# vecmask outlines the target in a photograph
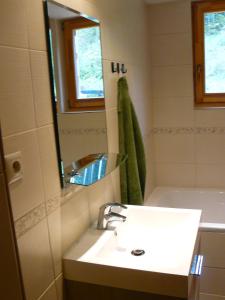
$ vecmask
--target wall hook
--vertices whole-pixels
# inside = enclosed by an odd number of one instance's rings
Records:
[[[112,73],[116,73],[116,71],[119,75],[120,71],[120,64],[115,62],[111,62],[111,67]]]
[[[125,64],[121,64],[121,71],[123,74],[127,73],[127,68],[126,70]]]
[[[126,70],[125,64],[115,63],[117,62],[111,62],[111,67],[112,73],[116,73],[116,71],[119,75],[120,73],[124,74],[127,73],[127,68]]]
[[[120,74],[120,63],[115,64],[117,65],[117,73]]]

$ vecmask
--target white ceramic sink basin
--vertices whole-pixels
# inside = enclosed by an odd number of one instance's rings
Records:
[[[128,210],[123,210],[121,213],[127,216],[126,221],[118,226],[115,231],[101,231],[94,229],[90,229],[86,232],[78,243],[74,244],[64,257],[64,271],[66,279],[97,284],[113,286],[121,288],[138,290],[158,294],[173,296],[186,297],[188,293],[188,280],[196,242],[201,214],[201,211],[196,210],[134,206],[128,206]],[[141,249],[146,252],[141,256],[135,256],[130,253],[136,249]]]

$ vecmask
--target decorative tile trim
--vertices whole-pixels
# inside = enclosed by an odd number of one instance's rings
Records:
[[[60,207],[60,205],[61,197],[59,196],[57,196],[55,197],[48,200],[47,199],[46,206],[47,215],[49,215],[59,207]]]
[[[221,135],[225,134],[225,127],[156,127],[152,129],[151,133],[154,134],[168,134],[172,135],[185,134],[214,134]]]
[[[19,238],[28,231],[43,220],[45,218],[52,213],[58,208],[62,206],[67,202],[73,198],[77,192],[78,192],[83,188],[80,186],[70,186],[66,189],[63,189],[62,194],[63,195],[57,196],[55,197],[50,199],[31,210],[23,216],[14,222],[17,240]]]
[[[77,129],[72,128],[68,128],[66,129],[60,129],[60,134],[65,135],[106,135],[107,133],[107,132],[106,128],[75,128]]]
[[[17,238],[21,237],[22,235],[41,221],[46,217],[46,210],[45,205],[43,202],[42,204],[30,211],[22,217],[16,221],[15,222],[15,229]]]

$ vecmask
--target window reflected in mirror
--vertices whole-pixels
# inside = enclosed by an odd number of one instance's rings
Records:
[[[84,108],[95,109],[104,108],[104,97],[103,80],[102,59],[99,24],[83,17],[78,17],[75,19],[64,21],[64,33],[66,57],[66,68],[68,84],[70,104],[70,107],[74,109],[80,109]],[[72,69],[71,65],[75,66]]]
[[[61,6],[52,1],[48,1],[49,33],[50,50],[52,70],[54,86],[54,95],[57,106],[57,111],[65,112],[82,111],[104,110],[105,106],[103,73],[101,41],[101,34],[99,22],[95,19],[82,16],[82,14]]]
[[[101,61],[100,34],[99,28],[100,27],[96,26],[91,28],[79,29],[73,31],[74,41],[74,54],[76,61],[75,66],[75,76],[77,84],[77,99],[81,100],[83,99],[96,98],[100,99],[104,97],[103,82],[103,77]],[[88,42],[89,47],[85,46]],[[90,52],[89,46],[92,50]]]

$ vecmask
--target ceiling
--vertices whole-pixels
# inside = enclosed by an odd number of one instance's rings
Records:
[[[72,18],[79,16],[79,14],[75,13],[75,12],[60,5],[54,4],[56,3],[48,2],[48,15],[50,18],[60,20]]]
[[[159,3],[172,2],[176,0],[146,0],[144,1],[148,4],[155,4]]]

